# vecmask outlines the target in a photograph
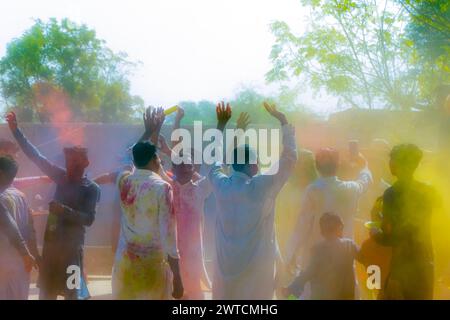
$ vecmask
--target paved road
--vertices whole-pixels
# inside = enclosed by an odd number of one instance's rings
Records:
[[[111,276],[98,276],[92,275],[88,277],[88,287],[92,297],[92,300],[112,300],[111,287]],[[29,299],[32,300],[38,300],[38,290],[35,283],[31,283]],[[205,292],[206,298],[211,299],[211,292]]]

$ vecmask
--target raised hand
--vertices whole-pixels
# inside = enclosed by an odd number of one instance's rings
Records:
[[[285,114],[278,110],[275,104],[269,104],[268,102],[264,102],[264,106],[268,113],[272,116],[280,121],[281,125],[283,125],[287,124],[287,119]]]
[[[144,121],[145,132],[151,134],[152,124],[152,114],[153,108],[152,106],[148,106],[145,110],[143,114],[143,123]]]
[[[146,132],[150,135],[159,130],[160,130],[161,127],[165,119],[164,109],[162,107],[156,108],[149,106],[146,110],[143,115],[143,119]]]
[[[152,143],[156,144],[158,139],[160,130],[165,120],[164,110],[162,107],[156,108],[149,106],[146,110],[143,115],[143,119],[145,130],[144,134],[140,140],[143,141],[152,138]]]
[[[217,122],[218,120],[217,127],[219,130],[223,131],[227,123],[230,119],[232,114],[231,107],[229,103],[227,103],[226,107],[225,105],[223,101],[222,102],[217,104],[216,108]]]
[[[241,113],[240,113],[239,117],[237,120],[236,127],[237,129],[241,129],[245,131],[247,128],[250,122],[250,117],[248,113],[247,112],[243,112]]]
[[[161,152],[169,156],[170,158],[172,152],[166,141],[166,139],[161,135],[159,135],[158,141],[159,143]]]
[[[159,136],[159,133],[162,126],[165,120],[165,116],[164,109],[161,107],[154,110],[154,115],[155,133],[157,133],[158,134],[157,137]]]
[[[11,131],[13,132],[17,130],[18,126],[16,115],[14,112],[8,112],[5,118]]]
[[[367,168],[368,164],[367,160],[362,153],[358,153],[357,156],[352,159],[352,161],[355,165],[357,170],[362,170],[366,168]]]

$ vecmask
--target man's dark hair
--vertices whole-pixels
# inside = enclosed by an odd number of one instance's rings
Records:
[[[393,148],[390,154],[391,161],[402,167],[403,169],[409,171],[407,172],[413,173],[417,168],[423,156],[423,152],[419,147],[414,144],[401,144],[394,147]]]
[[[145,167],[148,163],[156,157],[157,148],[152,144],[148,142],[138,142],[133,146],[132,150],[133,156],[133,160],[134,164],[137,168],[141,168]]]
[[[344,225],[342,220],[339,215],[338,215],[334,213],[327,212],[329,213],[324,213],[320,218],[319,222],[321,233],[327,235],[325,234],[330,234],[334,232],[339,228],[343,227]]]
[[[18,171],[18,165],[16,161],[10,156],[0,156],[0,170],[4,173],[6,177],[12,181],[16,176]]]
[[[339,163],[339,152],[332,148],[324,148],[319,150],[316,154],[316,167],[319,172],[323,175],[336,175]]]
[[[241,172],[244,170],[247,165],[251,163],[251,151],[252,153],[250,146],[246,144],[242,146],[235,147],[233,151],[233,161],[232,166],[233,170]],[[239,157],[240,152],[241,153],[244,152],[244,159],[240,158]],[[242,162],[243,159],[243,164]]]

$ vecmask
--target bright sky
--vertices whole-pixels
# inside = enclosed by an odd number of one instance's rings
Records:
[[[214,101],[232,96],[240,85],[253,85],[265,91],[273,90],[273,85],[270,89],[265,85],[264,75],[271,67],[269,55],[274,39],[269,30],[270,21],[285,20],[298,31],[303,30],[304,12],[298,0],[113,0],[41,0],[37,1],[16,0],[0,2],[0,56],[4,56],[6,44],[33,24],[33,19],[38,18],[45,20],[51,17],[63,18],[67,17],[79,23],[85,23],[96,30],[99,37],[106,40],[108,46],[114,50],[127,52],[131,60],[143,62],[132,78],[132,93],[142,96],[147,104],[168,106],[182,100],[197,100],[206,99]],[[311,100],[309,95],[304,99]]]

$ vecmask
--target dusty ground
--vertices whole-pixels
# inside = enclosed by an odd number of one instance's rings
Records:
[[[114,258],[113,251],[110,246],[86,246],[85,249],[84,265],[88,278],[88,287],[93,300],[108,300],[112,299],[111,276],[111,272]],[[31,275],[32,282],[30,289],[29,300],[38,300],[39,289],[36,286],[37,272],[33,271]],[[206,299],[211,299],[211,292],[205,292]]]
[[[89,290],[93,300],[112,300],[111,289],[111,276],[105,276],[101,275],[97,276],[96,275],[88,276],[88,284]],[[38,288],[36,288],[36,284],[32,282],[30,289],[29,300],[38,300]],[[211,292],[205,292],[206,299],[211,299]]]

